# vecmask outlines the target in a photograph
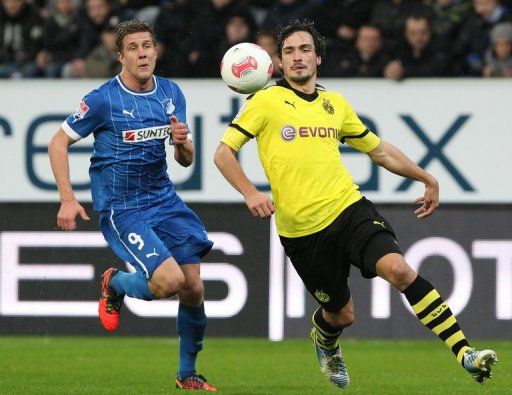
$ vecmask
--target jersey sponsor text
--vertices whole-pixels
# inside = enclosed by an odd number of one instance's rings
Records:
[[[171,129],[169,125],[165,125],[161,126],[153,127],[139,129],[135,130],[123,131],[123,141],[128,143],[141,142],[157,139],[162,139],[167,138],[170,134]]]

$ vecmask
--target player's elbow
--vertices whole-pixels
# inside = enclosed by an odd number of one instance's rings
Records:
[[[229,157],[234,155],[234,154],[231,148],[225,144],[221,142],[218,146],[214,155],[214,162],[218,169],[222,171],[223,168],[225,168],[227,162]]]

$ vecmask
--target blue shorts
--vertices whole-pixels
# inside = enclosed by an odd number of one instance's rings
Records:
[[[177,196],[169,202],[162,203],[142,209],[137,209],[102,211],[100,215],[100,228],[107,242],[119,258],[131,264],[147,278],[151,278],[152,274],[161,263],[171,256],[180,264],[191,263],[199,263],[200,259],[209,252],[214,243],[208,239],[204,225],[194,212],[186,206],[180,198]]]

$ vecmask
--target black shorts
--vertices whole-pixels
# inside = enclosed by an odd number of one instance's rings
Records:
[[[331,224],[321,231],[303,237],[291,238],[280,236],[281,244],[307,289],[323,307],[327,311],[335,312],[347,304],[350,298],[350,291],[348,285],[348,278],[351,264],[358,267],[365,278],[372,278],[376,276],[376,264],[379,259],[390,253],[402,253],[397,243],[395,234],[389,223],[379,214],[372,203],[364,197],[343,211]]]

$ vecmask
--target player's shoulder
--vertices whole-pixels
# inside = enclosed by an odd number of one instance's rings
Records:
[[[157,85],[162,88],[165,89],[177,90],[181,90],[177,82],[171,80],[164,77],[154,75],[155,79]]]
[[[345,98],[342,93],[339,92],[326,89],[323,85],[317,85],[317,91],[319,95],[322,99],[328,100],[338,104],[345,105],[349,104],[348,103],[348,102]]]
[[[105,97],[108,97],[108,92],[116,86],[115,78],[107,81],[102,84],[96,88],[91,90],[85,95],[83,100],[87,102],[87,104],[94,104],[96,107],[105,103]]]
[[[248,101],[259,102],[266,102],[269,100],[273,99],[279,91],[279,87],[278,85],[274,83],[274,84],[268,86],[248,96],[247,96],[246,100]]]
[[[174,97],[183,96],[183,93],[178,83],[176,82],[163,77],[157,76],[155,74],[155,81],[157,85],[158,88],[162,90],[166,93],[166,96]]]

